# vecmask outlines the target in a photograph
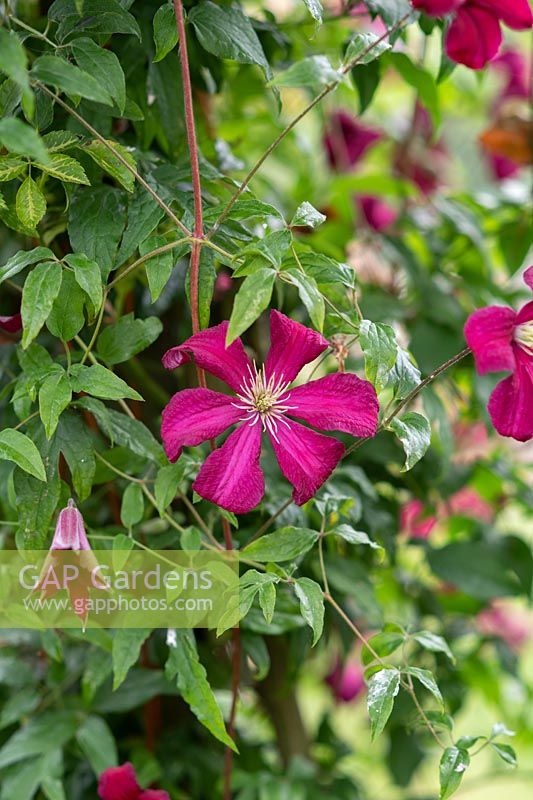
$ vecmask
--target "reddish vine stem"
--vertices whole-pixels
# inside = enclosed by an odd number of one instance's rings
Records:
[[[190,299],[193,335],[200,331],[199,307],[199,279],[201,250],[204,236],[201,182],[192,92],[187,47],[185,21],[182,0],[173,0],[180,45],[179,50],[180,56],[186,128],[192,178],[194,205],[194,238],[192,242],[190,269]],[[241,645],[239,627],[232,629],[232,677],[231,681],[232,701],[228,729],[230,737],[234,740],[236,710],[240,677]],[[223,794],[224,800],[231,800],[231,785],[233,766],[233,750],[226,746],[224,766],[224,787]],[[226,550],[233,550],[233,545],[230,526],[226,519],[222,517],[222,526]],[[202,387],[206,387],[205,371],[197,366],[198,383]],[[214,441],[210,446],[214,449]]]

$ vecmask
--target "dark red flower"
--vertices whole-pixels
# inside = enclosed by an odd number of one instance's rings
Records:
[[[368,149],[381,139],[381,134],[378,130],[364,125],[345,111],[337,111],[331,115],[327,129],[324,136],[324,145],[330,166],[337,171],[345,171],[354,168],[359,162]]]
[[[119,767],[111,768],[104,771],[100,777],[98,788],[98,794],[101,800],[170,800],[168,793],[162,790],[142,790],[137,781],[135,770],[132,764],[128,762]]]
[[[22,324],[21,313],[10,316],[0,316],[0,329],[8,333],[15,333],[19,332],[22,328]]]
[[[398,215],[397,211],[380,198],[372,195],[362,195],[357,198],[357,202],[364,217],[369,226],[378,232],[382,232],[391,226],[397,219]]]

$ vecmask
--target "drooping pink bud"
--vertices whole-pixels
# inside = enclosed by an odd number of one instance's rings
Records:
[[[326,682],[331,688],[335,697],[338,702],[346,703],[350,702],[359,696],[365,690],[364,672],[363,668],[359,661],[352,659],[344,663],[339,659],[330,673],[326,678]]]
[[[91,548],[86,535],[84,521],[82,515],[76,507],[72,499],[70,499],[66,508],[62,509],[58,517],[55,531],[50,550],[90,550]]]
[[[170,800],[168,793],[162,790],[142,790],[137,781],[135,770],[132,764],[128,762],[119,767],[107,769],[101,774],[98,787],[98,796],[103,800]]]
[[[8,333],[15,333],[19,332],[22,328],[22,322],[21,313],[10,316],[0,316],[0,329]]]

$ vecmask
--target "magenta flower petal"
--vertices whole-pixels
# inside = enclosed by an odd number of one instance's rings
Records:
[[[516,367],[514,374],[500,382],[493,391],[488,404],[488,410],[495,428],[503,436],[510,437],[523,442],[530,440],[533,436],[533,358],[519,347],[515,347]]]
[[[503,98],[516,97],[525,98],[529,98],[528,63],[522,52],[517,49],[507,49],[491,62],[491,66],[505,73],[507,80],[506,86],[503,91]]]
[[[173,462],[178,459],[184,446],[195,446],[218,436],[229,427],[238,422],[244,413],[235,406],[236,398],[203,388],[185,389],[176,393],[164,409],[162,413],[161,435],[167,457]]]
[[[259,420],[253,424],[243,424],[228,437],[222,446],[210,454],[204,463],[193,485],[193,489],[202,497],[228,510],[238,514],[247,513],[257,506],[264,494],[264,477],[259,463],[261,450],[261,427]]]
[[[0,316],[0,329],[6,332],[11,333],[15,333],[19,332],[22,328],[22,322],[21,313],[15,315],[9,316]]]
[[[365,219],[369,226],[379,232],[384,231],[396,221],[398,214],[391,206],[378,197],[370,195],[363,195],[358,198],[358,203]]]
[[[83,517],[72,500],[69,500],[67,507],[61,510],[59,514],[54,535],[50,549],[53,550],[91,550],[86,534]]]
[[[451,59],[473,69],[482,69],[496,54],[500,46],[502,38],[498,17],[481,7],[469,4],[460,8],[448,31],[446,38],[446,52]]]
[[[339,660],[326,678],[326,682],[330,685],[337,701],[345,703],[351,702],[363,692],[366,686],[364,679],[364,670],[361,664],[355,660],[348,661],[344,664]]]
[[[130,762],[119,767],[106,769],[100,777],[98,788],[98,794],[101,800],[139,800],[140,787],[137,782],[135,770]]]
[[[429,16],[443,16],[455,11],[467,1],[465,0],[412,0],[412,4],[415,9],[422,11]]]
[[[507,26],[515,30],[527,30],[533,26],[533,16],[530,5],[529,0],[475,0],[475,4],[484,8],[502,21]]]
[[[276,310],[272,310],[270,314],[270,324],[271,344],[265,364],[265,372],[268,379],[275,375],[276,381],[292,382],[296,377],[304,365],[310,363],[329,347],[328,341],[319,333],[289,318]]]
[[[362,124],[354,117],[344,111],[337,111],[331,115],[328,127],[324,136],[324,145],[330,167],[339,171],[344,171],[356,166],[368,149],[380,140],[382,135],[380,131]]]
[[[517,174],[520,170],[520,165],[508,158],[507,157],[493,154],[487,154],[490,166],[496,180],[504,180]]]
[[[292,409],[287,414],[304,420],[319,429],[342,431],[358,437],[367,437],[374,436],[377,430],[379,405],[375,389],[369,382],[349,373],[335,373],[301,386],[290,389],[286,396],[279,401]]]
[[[336,439],[320,434],[293,421],[285,420],[286,424],[279,424],[277,430],[277,441],[269,431],[269,436],[282,473],[293,486],[294,490],[292,495],[294,502],[298,505],[302,505],[314,495],[331,474],[342,457],[344,452],[344,445]]]
[[[526,270],[523,276],[524,281],[529,288],[533,291],[533,266],[529,266]]]
[[[201,331],[191,337],[182,344],[167,351],[162,358],[163,364],[167,369],[172,369],[193,361],[201,368],[222,380],[235,391],[239,390],[244,378],[248,376],[252,366],[240,339],[235,340],[227,349],[225,343],[229,323],[226,321],[218,325]]]
[[[425,516],[425,508],[421,500],[417,499],[412,499],[403,505],[400,510],[400,531],[413,539],[421,539],[425,540],[429,538],[431,532],[437,523],[437,519],[434,515]]]
[[[483,374],[490,372],[507,370],[512,371],[515,365],[512,343],[513,328],[516,320],[516,314],[511,308],[498,306],[489,306],[473,313],[467,320],[464,330],[466,340],[474,355],[478,373]]]

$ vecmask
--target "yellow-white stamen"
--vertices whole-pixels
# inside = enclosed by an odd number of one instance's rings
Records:
[[[287,390],[291,381],[277,380],[274,372],[267,381],[267,378],[264,365],[259,371],[254,363],[253,370],[249,367],[249,377],[244,380],[237,395],[239,403],[232,403],[233,406],[245,412],[245,416],[240,419],[247,422],[251,425],[261,422],[264,430],[269,432],[275,440],[279,442],[277,436],[278,422],[288,426],[288,422],[284,419],[284,414],[296,408],[285,404],[291,395],[286,395],[280,404],[280,400]]]
[[[517,325],[514,331],[514,339],[519,346],[529,354],[533,356],[533,319],[524,323]]]

